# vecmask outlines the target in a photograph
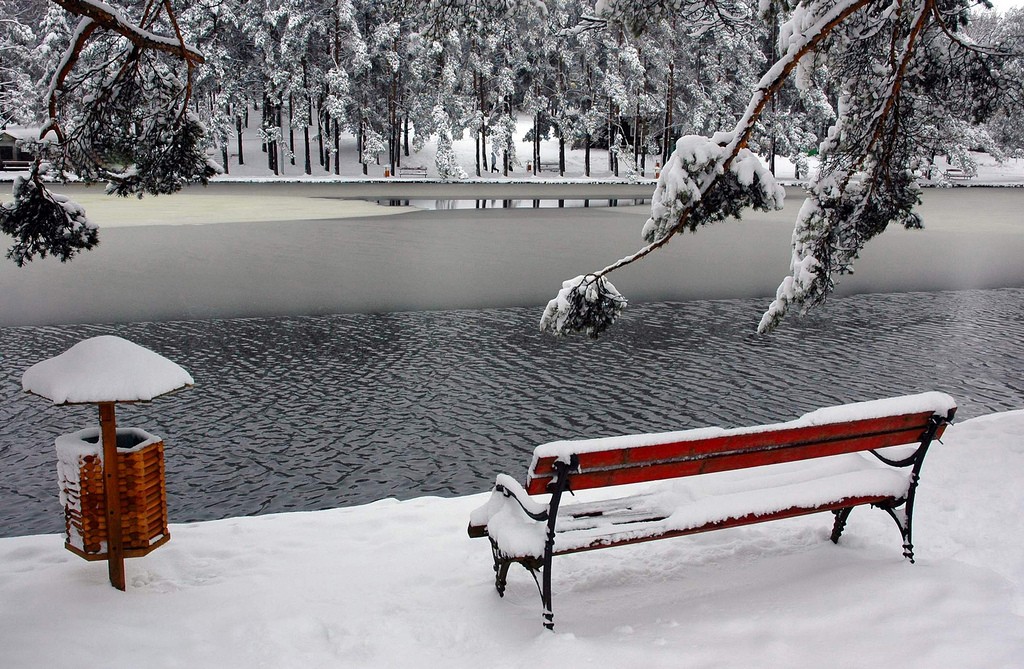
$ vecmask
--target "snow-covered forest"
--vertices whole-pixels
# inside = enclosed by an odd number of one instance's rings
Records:
[[[433,0],[411,3],[395,0],[207,0],[189,3],[126,0],[113,5],[95,0],[1,0],[4,53],[0,106],[5,121],[38,124],[53,141],[35,148],[40,157],[27,178],[15,182],[14,203],[0,207],[0,227],[16,240],[7,255],[19,265],[48,254],[66,260],[97,243],[97,234],[80,207],[50,195],[41,176],[47,171],[109,182],[108,191],[119,195],[171,193],[231,168],[232,152],[238,161],[267,160],[272,171],[293,158],[309,172],[314,161],[337,172],[342,159],[399,167],[413,149],[435,140],[436,172],[443,180],[465,176],[452,151],[453,137],[474,137],[475,173],[523,165],[540,170],[539,141],[556,137],[561,149],[558,170],[564,171],[564,147],[583,147],[590,174],[589,147],[607,147],[614,174],[659,162],[664,166],[644,236],[648,246],[608,267],[567,281],[542,322],[551,332],[597,334],[614,321],[625,302],[605,276],[661,247],[677,234],[739,215],[745,208],[772,209],[781,206],[781,192],[772,175],[775,155],[790,157],[800,170],[806,155],[817,153],[819,167],[796,225],[792,270],[761,325],[771,330],[793,306],[801,310],[823,301],[866,243],[892,223],[919,228],[917,177],[930,171],[938,154],[968,174],[974,171],[968,148],[1003,155],[1024,145],[1023,11],[980,15],[973,0],[652,0]],[[532,154],[517,155],[516,117],[532,116]],[[240,130],[257,121],[266,155],[246,155]],[[339,139],[343,132],[357,137],[355,156],[342,156]],[[211,148],[224,165],[208,160]]]
[[[463,3],[350,0],[210,0],[179,6],[176,20],[186,42],[194,45],[206,60],[194,73],[190,103],[229,172],[233,161],[295,161],[309,172],[314,161],[337,171],[340,159],[399,166],[415,147],[437,141],[440,174],[457,178],[461,169],[445,146],[453,136],[472,136],[477,142],[476,175],[490,171],[493,156],[506,173],[509,165],[539,167],[539,139],[557,138],[561,146],[615,148],[611,168],[616,174],[667,160],[677,138],[687,134],[704,135],[732,126],[744,111],[751,92],[778,53],[779,29],[791,17],[773,5],[762,15],[753,0],[711,5],[720,11],[695,17],[669,11],[648,13],[645,20],[609,22],[595,18],[593,2],[587,0]],[[39,126],[47,109],[48,80],[59,67],[79,21],[62,4],[28,0],[2,0],[3,79],[0,85],[0,122]],[[815,150],[835,118],[841,83],[822,72],[818,84],[802,94],[791,81],[777,93],[757,123],[749,147],[765,157],[790,156],[798,165]],[[972,170],[968,149],[982,149],[997,155],[1022,148],[1020,119],[999,110],[984,123],[954,113],[937,120],[927,139],[929,151],[946,155],[961,168]],[[1012,10],[1006,14],[977,14],[968,34],[985,44],[1007,43],[1024,35],[1024,11]],[[242,128],[258,125],[268,145],[265,155],[245,155],[240,146]],[[514,133],[517,112],[533,117],[533,154],[525,156]],[[340,156],[340,134],[356,135],[362,155]]]

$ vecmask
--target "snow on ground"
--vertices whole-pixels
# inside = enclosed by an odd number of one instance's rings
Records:
[[[64,550],[58,535],[0,539],[0,657],[5,668],[64,667],[482,667],[590,666],[601,667],[896,667],[942,669],[1019,667],[1024,653],[1024,515],[1024,410],[978,418],[953,426],[929,454],[923,472],[916,519],[917,564],[902,559],[898,531],[884,512],[856,509],[838,547],[827,540],[832,517],[827,514],[621,548],[556,558],[553,572],[556,633],[542,631],[539,598],[528,573],[514,565],[504,600],[494,592],[488,543],[465,535],[469,514],[487,494],[448,499],[385,500],[361,507],[171,526],[171,542],[146,557],[127,561],[128,591],[122,594],[108,585],[105,563],[88,563]]]

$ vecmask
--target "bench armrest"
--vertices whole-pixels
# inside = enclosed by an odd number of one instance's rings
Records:
[[[469,536],[475,538],[487,536],[507,555],[522,556],[532,556],[543,555],[546,522],[548,517],[548,506],[533,500],[516,480],[506,475],[499,475],[488,502],[472,512],[468,529]]]

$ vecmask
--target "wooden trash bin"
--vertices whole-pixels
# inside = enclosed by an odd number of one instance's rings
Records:
[[[164,444],[161,438],[136,428],[117,428],[118,481],[124,557],[142,557],[170,539],[168,528],[164,455]],[[60,436],[56,441],[61,502],[65,511],[66,549],[90,561],[107,559],[107,530],[102,449],[99,428],[88,428],[74,433]]]

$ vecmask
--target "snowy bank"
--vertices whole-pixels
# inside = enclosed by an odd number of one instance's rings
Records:
[[[108,587],[105,564],[84,562],[63,549],[59,535],[0,539],[0,655],[4,667],[402,667],[558,666],[733,667],[1018,667],[1024,654],[1024,494],[1024,414],[1024,410],[978,418],[952,426],[925,462],[916,515],[917,565],[902,559],[897,532],[884,512],[858,508],[838,547],[827,541],[832,518],[822,515],[557,559],[554,586],[559,607],[557,633],[542,632],[536,588],[526,572],[514,567],[504,600],[494,592],[489,548],[465,534],[469,513],[485,499],[485,494],[449,499],[386,500],[361,507],[171,526],[172,542],[144,559],[128,561],[128,593]]]

